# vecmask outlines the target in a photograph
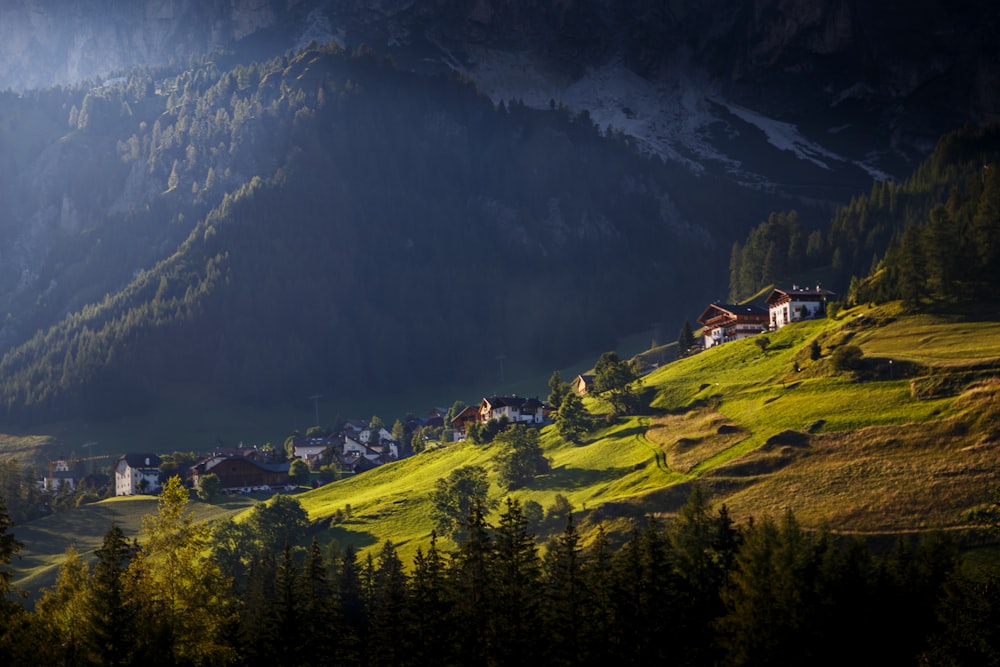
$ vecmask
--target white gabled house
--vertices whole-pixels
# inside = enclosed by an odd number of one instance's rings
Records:
[[[774,289],[766,299],[770,320],[770,327],[772,331],[780,328],[790,323],[806,319],[811,319],[825,316],[826,301],[836,296],[835,292],[823,289],[818,285],[814,288],[802,288],[797,285],[788,290]]]
[[[115,496],[128,496],[143,493],[154,493],[160,490],[160,470],[161,460],[157,455],[149,453],[128,453],[121,456],[115,466]]]
[[[757,335],[767,330],[768,314],[764,309],[752,305],[715,303],[708,306],[698,319],[698,323],[703,325],[703,341],[706,349],[724,343]]]
[[[541,424],[544,420],[544,404],[536,398],[526,398],[515,396],[494,396],[489,398],[483,397],[479,409],[479,422],[485,423],[491,420],[498,420],[505,416],[510,423],[528,423]]]

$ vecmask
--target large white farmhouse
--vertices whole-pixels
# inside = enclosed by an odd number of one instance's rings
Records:
[[[803,288],[796,286],[788,290],[774,289],[766,300],[770,317],[770,327],[772,331],[792,322],[825,316],[825,307],[828,300],[836,296],[835,292],[823,289],[818,285],[814,288]]]
[[[116,496],[122,496],[135,495],[141,493],[154,493],[160,489],[160,458],[154,454],[146,453],[128,453],[121,456],[115,466],[115,490]]]
[[[761,333],[767,329],[768,312],[756,306],[745,304],[727,304],[715,303],[708,306],[697,320],[703,327],[703,341],[706,349],[723,343],[753,336]]]

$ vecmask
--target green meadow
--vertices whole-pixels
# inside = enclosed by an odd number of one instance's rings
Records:
[[[597,397],[584,397],[595,426],[580,446],[562,441],[553,425],[542,428],[540,440],[552,470],[511,494],[522,502],[535,501],[548,509],[559,494],[571,502],[584,536],[601,521],[619,532],[648,514],[668,516],[683,503],[693,482],[703,485],[716,505],[726,504],[737,520],[794,509],[805,525],[876,537],[933,529],[975,533],[967,518],[971,511],[988,504],[1000,475],[1000,409],[993,372],[1000,366],[1000,322],[931,315],[904,316],[892,305],[875,309],[864,306],[841,312],[837,318],[800,322],[767,335],[767,346],[756,339],[735,341],[665,365],[642,377],[637,387],[648,407],[640,415],[611,418],[609,406]],[[500,501],[509,493],[496,485],[491,444],[451,443],[431,447],[419,455],[297,495],[323,541],[355,546],[364,555],[391,539],[406,564],[430,539],[433,524],[430,497],[437,481],[461,466],[478,465],[490,470],[493,496]],[[62,553],[71,543],[79,552],[91,552],[113,520],[130,534],[138,533],[142,514],[155,510],[155,499],[111,499],[16,528],[27,549],[16,565],[19,585],[32,589],[51,582]],[[191,506],[200,520],[240,515],[254,500],[241,498],[212,506],[193,500]],[[863,350],[864,371],[838,371],[832,361],[835,350],[853,344]],[[548,520],[539,531],[543,541],[563,526]]]

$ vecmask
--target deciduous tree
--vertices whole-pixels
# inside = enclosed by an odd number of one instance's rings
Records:
[[[517,489],[528,483],[536,476],[548,472],[549,464],[539,443],[538,430],[518,423],[497,436],[495,443],[499,450],[495,458],[495,467],[498,474],[498,482],[509,489]]]
[[[605,398],[611,405],[616,414],[628,414],[637,408],[638,398],[631,385],[639,379],[633,363],[629,361],[620,359],[616,352],[610,351],[602,354],[595,366],[595,374],[593,386],[594,392]]]
[[[433,506],[432,514],[438,533],[450,536],[458,542],[465,536],[463,527],[473,506],[477,505],[481,508],[494,508],[498,501],[489,499],[489,482],[486,469],[480,466],[466,466],[453,470],[447,477],[438,480],[431,495]]]

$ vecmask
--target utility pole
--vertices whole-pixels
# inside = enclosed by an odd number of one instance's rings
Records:
[[[98,443],[95,441],[88,441],[81,446],[85,451],[85,459],[88,460],[88,474],[93,473],[93,460],[92,451],[88,451]]]
[[[507,356],[503,354],[501,354],[496,357],[499,362],[500,368],[500,381],[502,385],[505,381],[504,372],[504,367],[503,362],[506,357]]]
[[[320,424],[319,420],[318,401],[323,395],[315,394],[309,397],[309,398],[314,401],[315,417],[315,426],[319,426]]]

